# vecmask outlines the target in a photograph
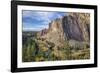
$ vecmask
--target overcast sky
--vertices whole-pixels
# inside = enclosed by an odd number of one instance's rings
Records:
[[[48,24],[53,20],[57,18],[61,18],[61,17],[66,15],[66,13],[62,12],[52,12],[42,11],[38,11],[30,10],[32,11],[28,10],[23,10],[22,13],[22,18],[23,30],[26,31],[39,31],[45,28],[48,28]]]

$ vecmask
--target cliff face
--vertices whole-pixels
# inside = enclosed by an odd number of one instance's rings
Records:
[[[57,19],[53,21],[48,25],[50,26],[48,30],[48,32],[46,36],[46,39],[51,42],[55,43],[56,46],[60,46],[58,45],[63,46],[63,44],[65,40],[64,31],[63,30],[62,19]]]
[[[73,40],[82,41],[89,41],[89,36],[90,28],[89,24],[90,26],[90,21],[89,17],[90,19],[89,14],[81,13],[69,13],[69,15],[64,17],[63,17],[62,21],[63,27],[62,27],[68,40],[73,39]]]
[[[89,42],[90,38],[90,15],[87,13],[68,13],[67,16],[61,17],[63,18],[57,19],[55,20],[50,23],[49,22],[49,26],[48,30],[45,30],[41,31],[46,33],[43,33],[42,37],[46,39],[48,41],[52,42],[57,46],[63,46],[65,41],[76,40],[74,41],[83,42]]]

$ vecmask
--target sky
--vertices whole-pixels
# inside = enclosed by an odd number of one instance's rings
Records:
[[[66,13],[62,12],[55,12],[41,11],[27,10],[23,10],[22,13],[22,19],[23,31],[39,31],[45,28],[48,28],[50,22],[53,20],[57,18],[61,18],[61,17],[66,15]]]

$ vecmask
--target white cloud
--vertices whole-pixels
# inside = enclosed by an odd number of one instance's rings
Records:
[[[31,17],[32,19],[36,19],[40,21],[48,22],[48,24],[55,15],[59,18],[63,17],[59,14],[56,13],[58,12],[49,12],[37,11],[32,11],[26,10],[28,11],[23,11],[23,16],[27,17]]]
[[[32,26],[26,27],[28,26],[25,27],[24,25],[23,30],[26,31],[39,31],[46,28],[47,30],[48,26],[49,25],[40,25],[42,26],[38,26],[30,27]]]
[[[40,11],[36,11],[24,10],[23,13],[23,18],[26,17],[28,17],[34,20],[37,20],[37,24],[28,22],[23,22],[24,26],[23,24],[23,30],[40,30],[46,28],[48,28],[49,24],[51,21],[52,20],[54,20],[56,18],[61,18],[62,16],[62,15],[56,12],[52,12]],[[39,22],[38,23],[38,21],[39,21]]]

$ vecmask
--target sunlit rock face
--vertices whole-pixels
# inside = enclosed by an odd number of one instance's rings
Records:
[[[62,19],[57,19],[53,21],[49,24],[49,27],[48,32],[46,36],[48,42],[49,41],[55,43],[56,46],[60,46],[58,45],[63,46],[63,43],[65,39],[63,30],[62,25]]]
[[[90,14],[86,13],[67,13],[67,15],[61,18],[59,18],[55,20],[54,20],[50,23],[49,24],[49,28],[46,30],[44,30],[45,34],[44,32],[42,37],[45,37],[46,40],[52,42],[57,46],[63,46],[64,42],[67,41],[74,40],[80,42],[89,42],[90,38]]]

